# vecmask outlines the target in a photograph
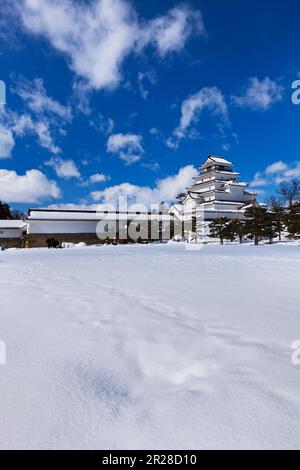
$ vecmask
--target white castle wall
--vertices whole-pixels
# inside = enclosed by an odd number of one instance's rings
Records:
[[[73,221],[63,220],[59,221],[49,220],[44,220],[40,221],[36,220],[28,220],[28,234],[64,234],[71,233],[69,234],[80,233],[96,233],[96,229],[98,221],[86,221],[88,220],[80,221]]]
[[[0,239],[9,238],[15,238],[13,239],[21,238],[23,233],[20,229],[0,229]]]

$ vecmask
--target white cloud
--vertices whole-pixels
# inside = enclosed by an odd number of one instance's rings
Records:
[[[57,101],[52,98],[48,96],[42,79],[40,78],[36,78],[31,82],[27,80],[23,77],[19,82],[16,88],[16,92],[21,98],[27,107],[35,114],[39,116],[49,115],[47,114],[53,115],[57,118],[59,118],[63,121],[70,121],[72,118],[72,114],[70,106],[64,106]]]
[[[73,70],[80,76],[88,80],[95,89],[116,86],[120,79],[120,74],[119,70],[123,59],[133,48],[138,30],[134,13],[127,2],[120,0],[98,0],[87,4],[65,0],[24,0],[22,3],[21,14],[24,24],[31,32],[45,36],[55,48],[66,55]]]
[[[300,162],[296,162],[293,167],[288,168],[284,171],[283,175],[286,179],[293,178],[299,178],[300,176]]]
[[[23,175],[19,175],[14,171],[10,171],[2,169],[0,171],[0,199],[8,203],[35,203],[47,198],[59,198],[61,194],[59,188],[55,182],[48,179],[41,171],[33,169],[28,171]]]
[[[0,159],[10,158],[12,154],[12,151],[15,145],[15,141],[11,130],[0,124]]]
[[[280,102],[283,98],[283,87],[278,84],[274,81],[267,77],[260,81],[258,78],[250,78],[248,85],[243,95],[237,96],[232,96],[233,103],[242,108],[249,108],[255,110],[260,110],[265,111],[269,109],[273,104]]]
[[[146,163],[142,163],[142,165],[141,166],[148,169],[152,171],[158,171],[160,168],[160,166],[158,162],[150,162]]]
[[[51,125],[49,121],[48,120],[44,120],[42,121],[37,121],[32,123],[32,125],[31,130],[37,135],[38,139],[40,145],[50,151],[51,153],[56,154],[60,153],[61,149],[55,143],[54,138],[51,134]]]
[[[87,116],[91,114],[92,111],[90,105],[90,99],[91,89],[90,85],[86,82],[82,80],[74,80],[72,87],[73,94],[71,100],[74,107],[75,111],[80,112]]]
[[[157,50],[162,58],[169,53],[182,50],[192,34],[204,34],[203,20],[200,12],[191,9],[184,5],[172,9],[164,16],[148,21],[140,21],[136,12],[128,0],[96,0],[88,3],[65,0],[20,0],[19,12],[25,28],[31,33],[44,36],[52,45],[56,49],[65,55],[72,70],[79,76],[87,80],[94,89],[111,88],[118,85],[122,77],[121,71],[124,60],[129,54],[140,52],[151,43]]]
[[[187,165],[189,166],[184,167],[179,170],[178,174],[174,176],[170,176],[162,180],[158,180],[157,189],[160,195],[160,199],[167,202],[173,200],[178,194],[186,189],[186,187],[190,186],[192,182],[192,178],[196,176],[199,172],[191,165]]]
[[[11,0],[1,0],[0,29],[0,34],[1,44],[0,55],[5,47],[17,47],[16,28],[13,26],[12,21],[14,17],[14,8],[12,8],[12,4]]]
[[[90,120],[90,124],[96,131],[100,131],[103,135],[109,136],[113,132],[115,125],[115,123],[113,119],[109,117],[110,118],[106,118],[103,114],[100,113],[98,117],[94,120],[92,119]]]
[[[80,178],[81,176],[79,171],[76,165],[73,160],[64,160],[60,158],[53,158],[46,162],[45,161],[45,165],[52,167],[55,171],[58,177],[66,179],[75,178]]]
[[[36,79],[31,82],[22,77],[16,86],[15,91],[21,98],[24,104],[24,109],[22,113],[14,112],[7,108],[0,113],[0,125],[1,129],[7,129],[0,132],[0,154],[10,156],[14,145],[15,138],[30,135],[36,136],[39,145],[47,150],[56,156],[61,150],[55,141],[59,136],[64,135],[64,131],[63,126],[72,120],[72,115],[70,106],[62,106],[59,102],[48,96],[43,83],[42,79]]]
[[[111,178],[110,176],[100,173],[96,173],[98,174],[91,175],[89,179],[90,182],[93,183],[101,183],[109,181]]]
[[[108,187],[101,191],[92,192],[91,195],[94,201],[99,201],[106,204],[116,204],[121,196],[127,197],[130,204],[145,204],[148,208],[152,204],[157,204],[163,201],[168,202],[173,201],[180,192],[184,191],[186,187],[192,183],[192,178],[197,175],[197,170],[191,165],[180,169],[177,175],[171,176],[161,180],[158,180],[154,188],[139,186],[128,183],[124,183],[119,185]]]
[[[260,172],[257,172],[254,177],[253,181],[250,184],[250,186],[255,188],[265,186],[267,186],[269,183],[268,179],[265,177],[263,176],[265,175]]]
[[[182,103],[181,110],[181,117],[179,125],[173,132],[173,136],[168,139],[166,143],[171,148],[177,148],[179,144],[180,140],[188,136],[191,126],[197,122],[202,112],[206,109],[214,116],[218,117],[223,124],[228,124],[228,108],[224,97],[221,91],[216,87],[205,87],[195,94],[189,97]],[[191,137],[193,137],[194,133],[192,129]]]
[[[159,130],[155,127],[154,127],[150,129],[149,132],[152,136],[157,136],[159,134]]]
[[[11,113],[7,115],[9,123],[10,121],[11,128],[14,134],[19,137],[23,137],[26,135],[36,135],[40,146],[47,149],[50,153],[57,154],[61,152],[60,148],[56,144],[53,135],[54,130],[52,128],[52,123],[50,119],[44,118],[40,120],[36,120],[28,114],[24,114],[20,115],[16,113]]]
[[[149,133],[152,137],[154,139],[158,141],[161,140],[159,141],[165,142],[166,140],[166,139],[163,133],[160,129],[156,127],[153,127],[149,129]]]
[[[26,114],[16,117],[16,122],[14,128],[17,135],[28,132],[35,133],[41,146],[47,149],[54,154],[58,154],[60,149],[55,142],[55,137],[58,133],[63,134],[63,126],[72,120],[72,112],[70,106],[65,106],[48,96],[42,79],[37,78],[30,82],[23,77],[16,86],[16,92],[22,99],[26,108]]]
[[[101,114],[99,115],[99,119],[100,125],[99,123],[100,130],[103,134],[110,135],[113,131],[115,124],[112,118],[109,118],[105,119],[105,117]]]
[[[161,57],[165,56],[171,52],[178,52],[183,49],[189,37],[193,34],[205,35],[205,30],[203,20],[200,12],[191,9],[185,5],[181,5],[172,9],[165,15],[152,20],[145,28],[141,30],[141,44],[146,45],[149,43],[154,43]]]
[[[287,170],[288,168],[287,164],[282,161],[278,161],[268,166],[265,171],[266,173],[266,174],[270,175]]]
[[[128,166],[140,160],[144,152],[142,145],[142,136],[135,134],[120,134],[114,134],[110,136],[107,142],[107,151],[110,153],[117,154],[121,160],[123,160]]]
[[[281,160],[273,163],[268,166],[262,171],[256,173],[253,180],[250,184],[250,187],[255,189],[261,187],[273,186],[292,179],[295,178],[300,178],[300,163],[299,161],[289,164],[285,163]]]
[[[156,83],[156,76],[154,72],[152,71],[149,71],[145,72],[139,72],[138,77],[138,86],[141,97],[146,101],[149,95],[149,92],[146,87],[145,83],[147,82],[153,85]]]
[[[232,144],[226,143],[222,145],[222,150],[223,148],[224,152],[228,152],[230,151],[232,146],[230,145]]]
[[[62,203],[56,204],[56,203],[48,205],[47,208],[49,209],[70,210],[95,210],[95,211],[99,210],[99,211],[103,209],[103,207],[99,204],[93,204],[81,203],[81,202],[77,204],[73,203]]]

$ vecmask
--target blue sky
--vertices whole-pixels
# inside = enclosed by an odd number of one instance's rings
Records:
[[[191,182],[197,168],[209,153],[224,156],[235,163],[244,180],[251,181],[262,201],[276,190],[276,185],[282,180],[300,176],[299,136],[300,108],[292,103],[292,82],[300,77],[299,1],[196,0],[185,2],[171,0],[157,1],[97,0],[91,1],[51,0],[4,0],[0,14],[0,80],[5,81],[7,89],[6,106],[0,105],[0,199],[22,209],[39,206],[74,204],[82,207],[114,201],[118,195],[128,195],[132,201],[143,202],[170,201]]]

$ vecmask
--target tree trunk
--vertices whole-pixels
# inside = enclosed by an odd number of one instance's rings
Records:
[[[258,234],[255,234],[255,246],[258,246],[259,244],[259,238]]]
[[[239,238],[239,243],[242,244],[243,242],[243,236],[240,235]]]

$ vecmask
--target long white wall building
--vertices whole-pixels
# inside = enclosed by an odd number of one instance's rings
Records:
[[[84,242],[90,244],[97,244],[116,239],[122,242],[126,243],[130,241],[151,241],[163,239],[170,239],[172,235],[171,231],[172,227],[173,216],[167,213],[134,212],[79,210],[33,209],[28,210],[26,245],[30,247],[45,246],[47,239],[53,237],[60,242],[73,242],[71,243]]]
[[[26,222],[19,220],[0,220],[0,244],[3,248],[18,247],[22,247],[22,237],[26,234],[27,226]]]

